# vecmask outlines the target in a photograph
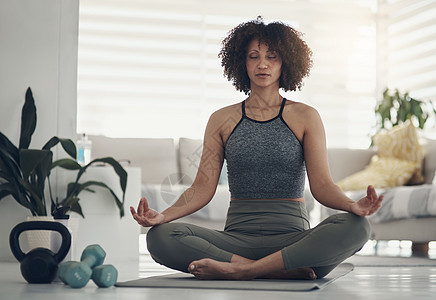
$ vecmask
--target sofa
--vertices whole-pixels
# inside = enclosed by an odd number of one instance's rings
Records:
[[[169,138],[112,138],[101,136],[89,136],[92,143],[92,158],[112,156],[126,165],[141,167],[142,196],[147,198],[151,207],[161,211],[173,203],[184,190],[189,187],[195,177],[202,150],[202,140],[183,138],[176,140]],[[372,229],[372,240],[409,240],[416,244],[425,244],[431,241],[436,241],[436,190],[432,184],[436,167],[436,140],[425,146],[425,154],[423,166],[423,173],[426,181],[420,185],[397,187],[399,188],[379,189],[378,191],[385,194],[385,203],[377,214],[370,218]],[[204,208],[182,220],[216,229],[223,229],[230,196],[228,189],[226,174],[224,166],[216,192],[211,202]],[[335,182],[363,169],[377,152],[372,149],[354,149],[336,148],[328,150],[328,160],[332,176]],[[335,211],[316,205],[309,189],[306,188],[305,195],[307,209],[311,216],[312,226]],[[363,191],[347,191],[350,197],[357,200],[363,195]],[[421,195],[423,199],[419,200],[402,197],[403,193],[409,195]],[[404,206],[414,207],[413,203],[418,203],[421,207],[410,212]],[[395,205],[397,198],[401,200],[399,205]],[[393,214],[386,211],[390,210],[396,210]],[[417,194],[416,190],[425,190]]]
[[[377,189],[378,194],[384,194],[384,198],[382,206],[377,213],[369,217],[372,230],[371,239],[376,240],[410,240],[413,244],[413,249],[427,249],[429,241],[436,241],[436,186],[435,182],[436,160],[436,141],[432,140],[427,140],[424,145],[425,153],[423,164],[424,183],[417,185],[407,185],[403,186]],[[328,160],[333,180],[337,182],[365,168],[369,163],[372,157],[378,153],[373,149],[328,149]],[[358,200],[365,195],[365,191],[345,191],[348,196],[354,200]],[[322,206],[320,214],[322,220],[337,211]]]

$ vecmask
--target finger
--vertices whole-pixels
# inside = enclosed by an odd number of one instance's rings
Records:
[[[377,200],[372,206],[370,213],[371,214],[372,214],[378,211],[379,209],[382,205],[382,201],[384,197],[383,195],[381,196],[377,199]]]
[[[371,185],[369,185],[367,189],[367,195],[369,199],[373,201],[377,199],[377,194],[374,187]]]
[[[147,199],[145,197],[141,198],[143,199],[144,211],[148,211],[150,209],[149,206]]]
[[[143,198],[145,197],[141,198],[139,203],[138,206],[138,215],[143,215],[144,211],[144,204],[145,198]]]
[[[131,205],[130,207],[130,211],[133,217],[134,216],[137,214],[135,210]]]

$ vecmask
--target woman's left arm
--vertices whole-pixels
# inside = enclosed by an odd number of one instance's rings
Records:
[[[368,186],[367,191],[367,195],[363,198],[356,202],[349,198],[345,194],[332,180],[328,163],[325,132],[321,118],[316,110],[310,106],[306,106],[304,110],[304,128],[303,143],[306,166],[310,187],[312,194],[318,202],[330,208],[350,212],[363,217],[373,214],[380,208],[383,196],[378,196],[373,186]]]

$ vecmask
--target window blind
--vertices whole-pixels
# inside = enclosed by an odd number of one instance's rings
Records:
[[[381,89],[388,87],[392,89],[399,89],[404,92],[408,91],[412,97],[427,100],[436,100],[436,0],[381,0],[379,3],[380,45],[378,53],[378,76],[380,79],[379,85]],[[434,122],[429,122],[428,126],[434,126]]]
[[[78,132],[116,137],[181,137],[202,138],[207,121],[211,113],[221,107],[241,101],[247,96],[238,92],[224,77],[217,55],[221,46],[221,41],[230,29],[242,22],[254,19],[261,14],[266,21],[280,20],[289,24],[304,34],[304,38],[313,51],[314,66],[301,91],[282,94],[289,99],[309,104],[318,110],[325,124],[329,147],[366,147],[370,144],[369,134],[375,122],[373,111],[376,97],[376,80],[375,76],[376,44],[375,1],[359,0],[306,0],[232,1],[186,0],[182,1],[162,0],[158,1],[140,0],[81,0],[79,30],[78,107]]]

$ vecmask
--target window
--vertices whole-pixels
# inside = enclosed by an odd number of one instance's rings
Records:
[[[379,90],[383,89],[387,87],[394,89],[399,88],[402,92],[409,91],[411,96],[421,99],[436,99],[436,0],[419,0],[411,1],[389,0],[381,0],[379,3],[379,16],[378,21],[379,27],[378,66]],[[435,125],[430,122],[430,127]]]
[[[290,24],[303,33],[306,41],[313,51],[314,66],[301,92],[283,93],[286,98],[310,104],[319,111],[326,127],[327,139],[330,147],[368,147],[370,143],[369,135],[375,123],[374,110],[376,95],[376,13],[374,1],[360,0],[277,0],[262,1],[230,0],[213,1],[203,0],[170,1],[128,0],[83,0],[80,7],[79,45],[78,106],[78,132],[119,137],[181,137],[202,138],[205,126],[211,113],[221,107],[241,101],[246,97],[243,93],[236,92],[232,85],[224,78],[218,57],[221,41],[229,30],[241,22],[250,20],[262,15],[266,21],[280,20]]]

